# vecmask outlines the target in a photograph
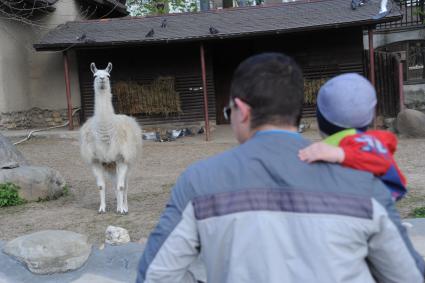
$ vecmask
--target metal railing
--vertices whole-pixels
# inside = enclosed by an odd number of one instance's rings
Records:
[[[392,4],[394,8],[394,6],[400,7],[399,8],[403,14],[403,18],[401,20],[393,22],[385,23],[377,25],[377,29],[392,29],[396,28],[416,26],[425,25],[424,21],[425,19],[425,15],[424,4],[425,0],[400,0],[398,1],[389,1],[389,5]]]

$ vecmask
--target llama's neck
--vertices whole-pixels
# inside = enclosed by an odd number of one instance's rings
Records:
[[[112,103],[112,95],[109,87],[104,89],[96,89],[95,92],[95,116],[98,121],[110,121],[112,116],[115,114],[114,109]]]

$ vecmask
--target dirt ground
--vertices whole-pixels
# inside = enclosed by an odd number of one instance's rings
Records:
[[[236,145],[229,127],[221,126],[213,133],[213,141],[207,143],[203,140],[204,136],[188,137],[172,142],[159,143],[148,141],[143,144],[142,156],[130,174],[129,191],[128,197],[129,203],[129,214],[124,216],[118,215],[114,212],[116,207],[114,194],[110,187],[107,190],[107,214],[98,214],[99,200],[99,195],[95,185],[95,180],[89,167],[83,163],[80,157],[78,141],[74,138],[35,138],[17,147],[32,164],[48,166],[58,170],[66,180],[70,188],[69,195],[53,201],[37,202],[14,207],[0,208],[0,240],[9,240],[21,235],[45,229],[62,229],[74,231],[88,235],[91,242],[99,244],[104,241],[104,233],[108,225],[119,226],[128,229],[132,242],[147,237],[154,227],[163,208],[168,199],[170,190],[179,175],[187,166],[193,162],[226,150]],[[408,178],[410,191],[409,196],[398,204],[402,217],[408,217],[414,207],[425,206],[425,159],[423,154],[425,150],[425,139],[401,139],[396,158]],[[318,139],[317,131],[310,129],[306,131],[305,136],[314,140]]]

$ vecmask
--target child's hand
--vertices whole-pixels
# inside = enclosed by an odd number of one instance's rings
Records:
[[[317,161],[324,161],[334,163],[343,163],[345,156],[344,152],[341,148],[329,145],[323,142],[316,142],[306,148],[300,150],[298,155],[300,159],[305,162],[310,163]]]

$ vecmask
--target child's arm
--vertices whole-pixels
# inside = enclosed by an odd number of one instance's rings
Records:
[[[345,158],[345,154],[342,148],[329,145],[323,142],[316,142],[305,148],[299,151],[299,157],[303,162],[311,163],[317,161],[322,161],[334,163],[342,163]]]
[[[299,158],[303,161],[309,163],[317,161],[322,161],[334,163],[340,163],[344,166],[356,169],[370,172],[377,176],[381,176],[388,170],[392,163],[392,160],[383,154],[378,152],[374,147],[367,147],[366,143],[357,141],[349,136],[348,138],[344,138],[338,147],[327,144],[323,142],[316,142],[306,148],[299,151]]]

